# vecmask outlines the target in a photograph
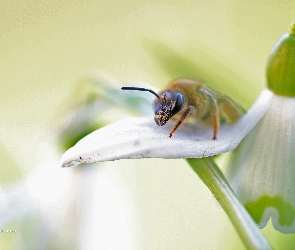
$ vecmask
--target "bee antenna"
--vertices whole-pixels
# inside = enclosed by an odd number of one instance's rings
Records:
[[[160,98],[160,96],[154,91],[153,90],[139,87],[121,87],[122,90],[134,90],[143,91],[147,91],[151,93],[157,97],[158,98]]]

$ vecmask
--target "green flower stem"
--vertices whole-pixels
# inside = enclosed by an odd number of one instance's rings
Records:
[[[186,159],[189,164],[194,171],[200,178],[209,189],[226,213],[230,219],[242,240],[245,245],[248,249],[272,249],[254,221],[244,207],[239,201],[222,173],[214,161],[211,157],[197,159],[196,158]]]

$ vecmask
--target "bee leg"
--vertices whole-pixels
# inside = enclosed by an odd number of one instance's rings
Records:
[[[217,109],[217,112],[215,112],[211,113],[212,124],[213,130],[213,136],[212,140],[216,140],[217,138],[217,133],[219,129],[220,123],[219,117],[219,113]]]
[[[190,116],[193,110],[194,110],[196,109],[192,106],[188,106],[188,107],[182,115],[178,122],[176,124],[171,131],[169,137],[171,138],[174,133],[178,128],[184,121],[186,118]]]
[[[206,89],[202,88],[201,90],[209,99],[210,104],[209,111],[209,112],[211,116],[211,122],[213,129],[213,136],[212,140],[216,140],[217,138],[217,133],[219,129],[220,123],[219,109],[218,104],[218,100],[215,95]]]
[[[219,129],[220,123],[219,110],[217,101],[214,97],[210,95],[210,99],[211,107],[210,106],[211,121],[213,129],[213,136],[212,140],[216,140],[217,138],[217,133]]]

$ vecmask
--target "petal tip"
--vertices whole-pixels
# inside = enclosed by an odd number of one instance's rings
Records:
[[[59,163],[61,164],[59,165],[63,168],[72,167],[74,167],[78,165],[82,163],[76,161],[72,161],[70,162]]]
[[[69,157],[67,157],[67,152],[69,151],[66,151],[62,156],[60,160],[59,165],[61,168],[74,167],[82,163],[81,162],[81,161],[76,160],[78,159],[73,159]]]

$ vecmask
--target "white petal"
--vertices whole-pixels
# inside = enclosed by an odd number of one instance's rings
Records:
[[[263,118],[245,139],[234,154],[228,171],[230,176],[232,186],[241,201],[256,219],[260,227],[264,227],[267,223],[270,217],[272,217],[272,222],[275,229],[285,233],[295,233],[295,197],[294,193],[295,185],[295,107],[295,98],[278,96],[274,96],[271,105]]]
[[[268,90],[263,90],[257,101],[248,112],[235,123],[231,125],[225,125],[220,128],[217,136],[217,140],[212,140],[213,132],[212,127],[203,127],[197,123],[191,124],[183,124],[170,139],[169,133],[175,122],[172,122],[162,127],[157,126],[152,117],[144,118],[130,118],[122,120],[93,132],[79,141],[75,146],[71,148],[62,156],[60,164],[64,167],[73,166],[83,163],[86,163],[130,158],[198,158],[220,154],[234,149],[245,136],[257,123],[262,118],[269,106],[273,94]]]

